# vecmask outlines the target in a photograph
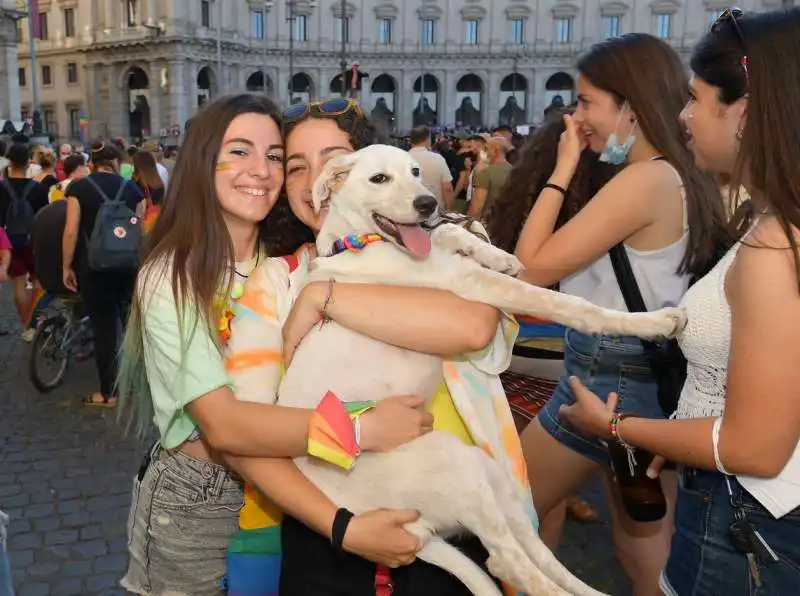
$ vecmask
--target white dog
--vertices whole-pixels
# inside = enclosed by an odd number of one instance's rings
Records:
[[[316,244],[319,255],[329,255],[336,240],[351,234],[377,233],[386,240],[373,243],[361,250],[316,258],[310,281],[335,279],[339,283],[379,283],[447,289],[469,300],[487,303],[509,312],[532,315],[563,323],[585,332],[602,332],[647,337],[672,335],[682,323],[681,311],[671,309],[639,315],[601,309],[582,299],[536,287],[499,272],[516,273],[522,269],[516,258],[482,241],[456,224],[444,224],[429,234],[419,225],[432,217],[438,206],[420,181],[419,167],[407,152],[388,146],[374,146],[331,160],[315,185],[313,199],[316,210],[329,202],[329,212]],[[406,527],[423,545],[418,558],[443,568],[457,577],[477,596],[500,596],[494,581],[443,538],[467,531],[478,537],[491,555],[487,564],[492,574],[529,594],[599,594],[565,569],[537,536],[506,472],[481,449],[467,446],[447,433],[433,432],[390,453],[364,453],[350,473],[308,456],[295,459],[301,470],[338,505],[357,513],[378,508],[409,508],[421,511],[420,519]],[[313,409],[328,390],[345,401],[374,400],[393,395],[414,394],[431,397],[442,377],[443,361],[438,357],[402,349],[370,339],[332,322],[311,331],[300,344],[279,389],[278,404]]]

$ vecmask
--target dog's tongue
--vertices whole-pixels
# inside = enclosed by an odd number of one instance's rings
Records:
[[[429,234],[418,225],[396,225],[404,246],[413,254],[420,257],[424,257],[428,255],[431,249],[431,240]]]

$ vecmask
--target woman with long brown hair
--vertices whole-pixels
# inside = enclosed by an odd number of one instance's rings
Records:
[[[567,108],[550,112],[545,120],[527,140],[520,153],[497,200],[490,204],[484,218],[486,228],[492,243],[508,252],[514,252],[527,217],[548,181],[556,165],[558,145],[566,127],[563,117],[575,111]],[[565,198],[555,225],[556,231],[583,208],[590,199],[619,171],[619,167],[600,162],[596,153],[584,150],[571,182],[566,189]],[[539,396],[552,391],[552,381],[532,374],[532,368],[526,364],[515,371],[515,362],[521,363],[526,361],[517,359],[503,376],[509,401],[514,394],[521,397],[524,405],[514,411],[517,428],[520,433],[539,412],[543,403],[540,399],[528,400],[527,395]],[[598,516],[591,505],[572,495],[541,521],[539,533],[543,541],[554,551],[558,546],[566,513],[581,522],[595,522]]]
[[[692,277],[705,271],[725,230],[722,206],[714,182],[695,167],[678,117],[688,92],[688,80],[679,56],[667,43],[647,34],[628,34],[596,44],[578,60],[576,115],[565,117],[566,130],[559,144],[557,162],[525,224],[515,251],[527,269],[522,275],[530,282],[547,286],[559,282],[561,291],[582,297],[603,307],[628,310],[608,252],[618,244],[629,261],[648,310],[679,303]],[[599,469],[608,471],[616,550],[638,596],[659,595],[658,576],[666,559],[672,528],[671,504],[675,493],[674,475],[664,478],[667,511],[650,509],[636,512],[636,522],[622,505],[623,496],[611,479],[606,445],[570,425],[559,413],[561,407],[574,401],[568,381],[573,375],[580,378],[601,395],[619,392],[624,412],[650,418],[664,418],[650,361],[641,341],[633,337],[592,336],[568,330],[565,337],[565,370],[552,397],[522,435],[537,511],[543,517]],[[584,148],[599,154],[602,161],[625,167],[561,228],[554,229]]]
[[[158,170],[156,160],[152,153],[138,150],[132,157],[133,170],[132,179],[137,183],[144,193],[146,203],[144,219],[144,229],[147,234],[151,231],[161,211],[165,193],[164,183]]]
[[[230,330],[229,316],[247,278],[263,264],[276,243],[259,241],[259,227],[276,202],[283,183],[284,153],[278,108],[267,98],[243,93],[209,103],[193,120],[171,180],[161,216],[152,231],[138,280],[125,342],[119,387],[124,417],[145,432],[154,420],[160,435],[135,479],[128,527],[130,564],[122,585],[139,594],[185,593],[200,596],[218,594],[228,544],[236,532],[244,500],[242,476],[283,510],[330,539],[338,509],[299,472],[290,458],[308,454],[308,433],[316,412],[238,400],[226,370],[222,350]],[[496,323],[482,304],[475,308],[454,295],[421,290],[413,300],[386,302],[387,288],[349,285],[338,289],[326,312],[333,319],[363,333],[416,350],[447,353],[468,350],[476,339],[457,329],[477,330],[485,345],[493,335]],[[359,514],[350,521],[342,538],[344,550],[389,566],[413,561],[418,545],[402,526],[418,517],[416,512],[380,510]],[[414,409],[424,401],[417,396],[399,396],[387,398],[361,417],[360,447],[365,450],[388,450],[431,430],[432,416]],[[447,305],[457,332],[442,342],[436,333],[409,333],[406,319],[434,320],[427,311],[431,299]],[[277,348],[266,357],[280,361]]]
[[[682,115],[697,165],[706,170],[731,176],[733,188],[745,185],[755,210],[755,219],[744,239],[735,245],[712,271],[691,288],[682,302],[689,320],[678,341],[688,361],[686,382],[681,393],[674,421],[623,418],[615,431],[617,440],[679,463],[681,478],[671,550],[660,584],[663,595],[734,596],[795,594],[800,584],[800,343],[797,332],[800,327],[800,181],[796,167],[800,159],[800,64],[795,58],[800,52],[800,8],[744,16],[736,9],[725,11],[693,51],[691,93]],[[588,433],[613,441],[608,432],[614,398],[605,403],[575,380],[573,387],[577,402],[563,412],[567,420]]]

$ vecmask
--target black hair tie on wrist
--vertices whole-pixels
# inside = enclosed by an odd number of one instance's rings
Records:
[[[563,195],[566,195],[566,189],[558,185],[551,183],[547,183],[542,187],[545,189],[549,188],[555,190],[559,192]]]
[[[331,546],[336,553],[340,553],[343,552],[343,542],[348,526],[355,514],[344,508],[339,508],[336,512],[332,525],[331,540]]]

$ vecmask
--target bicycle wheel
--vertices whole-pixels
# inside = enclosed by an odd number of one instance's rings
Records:
[[[44,393],[50,392],[62,384],[68,367],[70,356],[69,350],[65,349],[64,340],[68,330],[68,322],[65,316],[58,315],[47,318],[38,325],[32,344],[29,360],[29,379],[38,391]],[[55,372],[49,376],[44,368],[44,363],[39,362],[40,358],[53,365]]]

